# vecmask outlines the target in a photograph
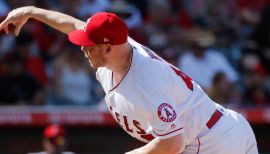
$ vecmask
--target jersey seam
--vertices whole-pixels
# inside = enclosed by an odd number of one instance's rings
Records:
[[[154,134],[158,136],[166,136],[179,131],[183,129],[183,127],[181,127],[177,129],[168,133],[162,134],[157,134],[153,129]]]
[[[134,58],[133,55],[133,48],[132,46],[132,50],[130,64],[127,71],[124,75],[120,82],[116,85],[110,89],[109,88],[109,92],[110,92],[116,89],[124,80],[127,76],[130,71],[131,68],[134,60],[132,59]],[[111,82],[112,84],[110,85],[113,85],[113,71],[111,71]]]

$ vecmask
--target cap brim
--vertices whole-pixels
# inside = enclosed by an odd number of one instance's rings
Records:
[[[68,37],[70,41],[71,42],[76,45],[81,46],[92,46],[97,45],[91,40],[90,40],[86,34],[83,29],[79,29],[81,30],[75,30],[69,33],[68,36]]]

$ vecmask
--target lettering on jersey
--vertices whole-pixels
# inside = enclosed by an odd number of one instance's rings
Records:
[[[123,116],[124,119],[124,123],[126,130],[127,131],[131,133],[133,133],[133,130],[129,128],[129,126],[127,116]]]
[[[140,127],[140,123],[138,121],[134,120],[133,119],[133,124],[138,130],[139,131],[135,131],[139,134],[145,134],[146,132]]]
[[[145,130],[142,127],[140,123],[136,120],[129,120],[127,116],[120,114],[117,112],[113,111],[113,109],[110,105],[109,109],[112,115],[116,120],[119,125],[127,132],[132,133],[136,133],[140,135],[140,137],[148,141],[150,141],[154,139],[154,137],[150,134],[146,134]]]
[[[123,126],[121,124],[120,118],[120,114],[116,112],[115,111],[115,116],[116,120],[121,127],[123,128]]]
[[[145,134],[140,136],[142,137],[140,138],[143,138],[149,141],[152,141],[154,139],[153,135],[149,134]]]
[[[181,77],[185,83],[188,88],[192,91],[193,91],[193,86],[192,79],[184,73],[177,68],[173,66],[171,66],[171,67],[177,75]]]
[[[175,120],[176,118],[176,113],[172,106],[166,103],[162,103],[158,108],[158,115],[161,120],[165,122],[171,122]]]
[[[109,108],[109,109],[111,113],[113,113],[113,109],[110,105]]]

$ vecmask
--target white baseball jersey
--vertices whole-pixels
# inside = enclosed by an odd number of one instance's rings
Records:
[[[129,69],[124,77],[117,86],[113,86],[113,72],[105,67],[99,68],[96,74],[97,79],[101,84],[106,94],[105,99],[107,105],[114,118],[125,131],[132,136],[144,142],[150,142],[153,138],[166,139],[181,133],[184,135],[184,141],[186,146],[193,143],[201,134],[205,128],[206,124],[218,107],[218,105],[208,98],[201,88],[187,76],[178,69],[163,60],[153,52],[140,44],[129,38],[129,43],[133,46],[132,60]],[[232,126],[229,123],[227,127]]]

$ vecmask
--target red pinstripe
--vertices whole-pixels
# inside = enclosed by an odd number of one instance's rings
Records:
[[[158,134],[154,131],[152,131],[156,134],[154,135],[161,136],[165,136],[180,130],[184,128],[182,127],[180,128],[175,130],[171,132],[164,134]]]
[[[200,148],[200,144],[201,146],[200,141],[198,137],[198,143],[199,143],[198,147],[197,154],[199,154]]]

